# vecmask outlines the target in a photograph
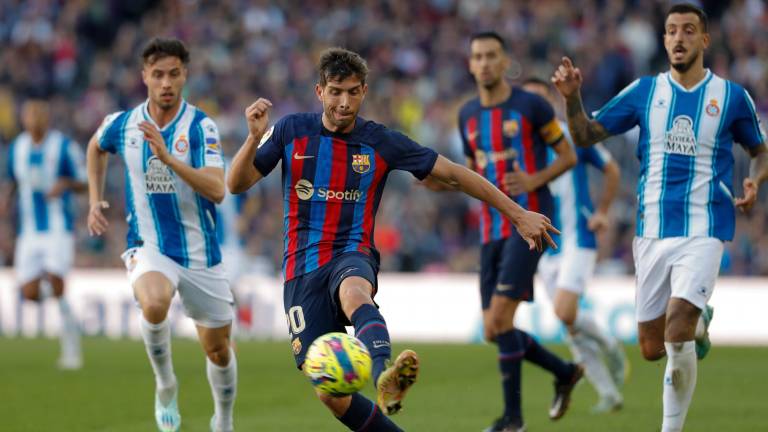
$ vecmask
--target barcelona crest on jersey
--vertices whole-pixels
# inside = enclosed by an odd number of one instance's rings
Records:
[[[352,168],[354,172],[361,174],[367,173],[370,168],[370,155],[366,154],[353,154],[352,164]]]

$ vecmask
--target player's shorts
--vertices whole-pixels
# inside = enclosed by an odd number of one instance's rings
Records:
[[[597,256],[596,250],[587,248],[572,247],[563,249],[558,254],[544,254],[539,263],[538,272],[548,294],[553,301],[558,288],[580,295],[584,294],[587,283],[593,274]]]
[[[338,298],[338,289],[344,279],[354,276],[362,277],[371,283],[376,293],[378,266],[374,259],[362,253],[348,253],[333,259],[328,263],[313,271],[291,279],[284,284],[284,303],[292,349],[297,366],[301,368],[310,345],[317,337],[330,332],[345,332],[345,326],[351,325],[341,308]]]
[[[533,284],[538,262],[542,253],[535,250],[530,250],[528,245],[515,230],[512,235],[507,238],[489,242],[483,245],[481,249],[480,287],[482,310],[490,308],[491,299],[493,295],[502,295],[516,300],[533,301]]]
[[[636,314],[638,323],[656,319],[665,314],[670,297],[685,299],[700,309],[704,309],[713,292],[720,265],[724,247],[722,241],[716,238],[702,237],[681,237],[660,239],[636,237],[633,242],[633,249],[637,282],[636,293]]]
[[[121,255],[125,263],[129,280],[132,286],[143,274],[154,271],[163,274],[171,283],[174,289],[178,291],[186,315],[194,320],[196,324],[208,328],[219,328],[228,325],[233,321],[234,315],[233,307],[234,301],[222,263],[209,268],[195,269],[185,268],[153,248],[147,247],[140,247],[128,250]]]
[[[44,233],[40,234],[28,234],[17,237],[15,249],[15,266],[16,280],[19,285],[23,285],[48,273],[56,276],[63,277],[68,273],[72,266],[74,257],[74,237],[72,233]]]

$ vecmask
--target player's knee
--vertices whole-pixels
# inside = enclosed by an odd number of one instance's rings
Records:
[[[494,338],[498,335],[514,329],[514,321],[510,317],[499,314],[495,314],[490,317],[488,327]]]
[[[39,284],[36,282],[26,284],[21,287],[21,291],[22,295],[25,300],[34,301],[40,301],[40,293]]]
[[[559,318],[561,322],[567,326],[571,326],[574,324],[576,317],[576,311],[571,308],[564,305],[556,305],[555,310],[555,315]]]
[[[644,359],[650,361],[655,361],[660,359],[665,356],[665,352],[663,342],[659,342],[654,340],[641,340],[640,343],[641,352]]]
[[[168,306],[165,302],[157,300],[149,300],[142,304],[142,309],[144,317],[147,321],[151,323],[156,324],[160,323],[165,320],[168,312]]]
[[[224,367],[228,365],[230,361],[230,353],[229,346],[225,342],[221,342],[212,345],[206,348],[206,354],[210,361],[215,364],[221,367]]]
[[[320,392],[315,392],[320,401],[337,417],[341,417],[345,412],[347,407],[345,407],[344,400],[341,398],[334,397]]]

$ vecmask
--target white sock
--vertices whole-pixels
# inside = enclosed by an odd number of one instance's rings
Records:
[[[80,334],[79,327],[67,301],[63,296],[58,298],[58,302],[61,320],[61,326],[60,339],[62,358],[81,358]]]
[[[665,342],[667,357],[667,362],[664,376],[663,393],[663,416],[662,432],[677,432],[682,431],[687,413],[696,384],[697,374],[697,362],[694,340],[684,342]]]
[[[695,335],[694,336],[696,340],[701,339],[704,335],[706,330],[706,326],[703,318],[700,314],[695,331]]]
[[[575,333],[567,338],[568,344],[576,362],[580,362],[584,365],[587,378],[601,398],[611,398],[614,400],[621,400],[621,395],[612,378],[601,356],[601,350],[596,341],[582,333]]]
[[[230,360],[228,365],[224,367],[219,366],[213,363],[210,359],[206,357],[207,368],[207,375],[214,401],[216,420],[216,427],[225,430],[231,430],[233,422],[233,409],[236,395],[237,385],[237,363],[234,351],[230,347]]]
[[[163,404],[168,404],[176,391],[176,379],[173,370],[171,351],[170,328],[167,319],[157,324],[153,324],[147,321],[142,314],[141,321],[141,332],[149,359],[155,375],[157,389],[160,399]]]
[[[619,342],[613,337],[608,335],[600,328],[591,315],[582,310],[579,310],[575,322],[574,320],[573,328],[578,332],[582,333],[599,344],[602,350],[607,350],[613,348]]]

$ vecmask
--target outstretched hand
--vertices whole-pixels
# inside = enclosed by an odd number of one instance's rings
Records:
[[[543,215],[532,211],[525,211],[525,213],[516,224],[516,228],[521,237],[528,243],[530,250],[536,249],[538,251],[542,251],[544,247],[544,242],[554,249],[557,249],[557,246],[549,233],[560,234],[560,231],[555,228],[551,223],[550,219]]]
[[[574,66],[570,58],[566,57],[563,57],[561,63],[555,71],[551,80],[559,92],[566,98],[571,96],[579,91],[583,81],[582,75],[580,69]]]

